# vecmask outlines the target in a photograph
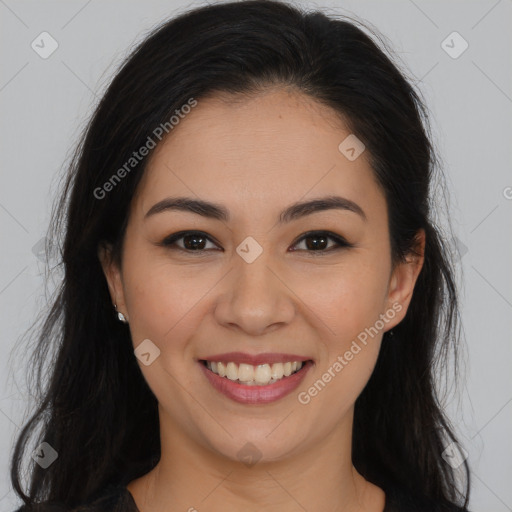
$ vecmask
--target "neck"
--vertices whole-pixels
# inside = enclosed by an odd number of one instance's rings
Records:
[[[383,512],[385,497],[382,490],[365,480],[354,468],[351,461],[351,434],[352,416],[345,425],[308,447],[279,460],[270,461],[263,458],[250,466],[223,456],[193,441],[189,435],[161,427],[162,456],[158,464],[150,473],[130,483],[127,487],[133,496],[140,512],[199,511],[221,512],[244,510],[250,512],[263,510],[270,512],[290,512],[300,510],[327,510],[335,512]]]

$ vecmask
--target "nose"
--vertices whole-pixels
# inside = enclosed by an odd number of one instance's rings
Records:
[[[278,266],[263,252],[253,263],[248,263],[240,257],[235,258],[233,269],[228,275],[215,308],[215,318],[219,324],[232,329],[237,329],[253,336],[259,336],[290,323],[295,315],[296,310],[293,298],[294,294],[286,283],[286,279],[280,274]]]

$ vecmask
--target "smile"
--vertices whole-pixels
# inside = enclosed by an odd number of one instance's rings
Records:
[[[222,395],[236,402],[244,404],[265,404],[279,400],[292,392],[298,387],[314,364],[312,360],[293,361],[264,363],[260,360],[258,364],[238,363],[228,360],[222,361],[198,360],[198,365],[211,387]]]
[[[220,376],[239,383],[247,385],[251,385],[262,386],[275,383],[286,377],[288,377],[301,369],[303,365],[303,361],[297,361],[281,363],[253,365],[244,363],[238,364],[234,362],[225,363],[221,362],[205,361],[204,363],[209,370]]]

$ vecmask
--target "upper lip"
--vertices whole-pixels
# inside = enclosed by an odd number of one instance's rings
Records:
[[[238,352],[231,352],[227,353],[213,355],[199,359],[214,362],[221,362],[225,363],[232,362],[240,364],[249,364],[255,366],[267,363],[269,364],[299,361],[304,362],[310,360],[311,358],[294,354],[276,353],[264,353],[253,355],[248,353]]]

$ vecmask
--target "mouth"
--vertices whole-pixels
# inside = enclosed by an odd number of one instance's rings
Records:
[[[267,363],[255,365],[244,363],[236,363],[232,361],[226,363],[221,361],[199,360],[208,370],[222,378],[228,379],[236,383],[249,386],[264,386],[278,382],[299,372],[307,361],[292,361],[272,363]]]
[[[259,357],[259,364],[250,364],[246,362],[237,362],[228,360],[220,361],[212,359],[202,359],[198,360],[200,368],[213,388],[234,401],[246,404],[264,404],[278,400],[289,394],[296,389],[303,380],[309,370],[314,364],[313,360],[298,357],[294,357],[289,360],[283,360],[283,356],[276,356],[272,359],[282,359],[280,361],[264,363]]]

